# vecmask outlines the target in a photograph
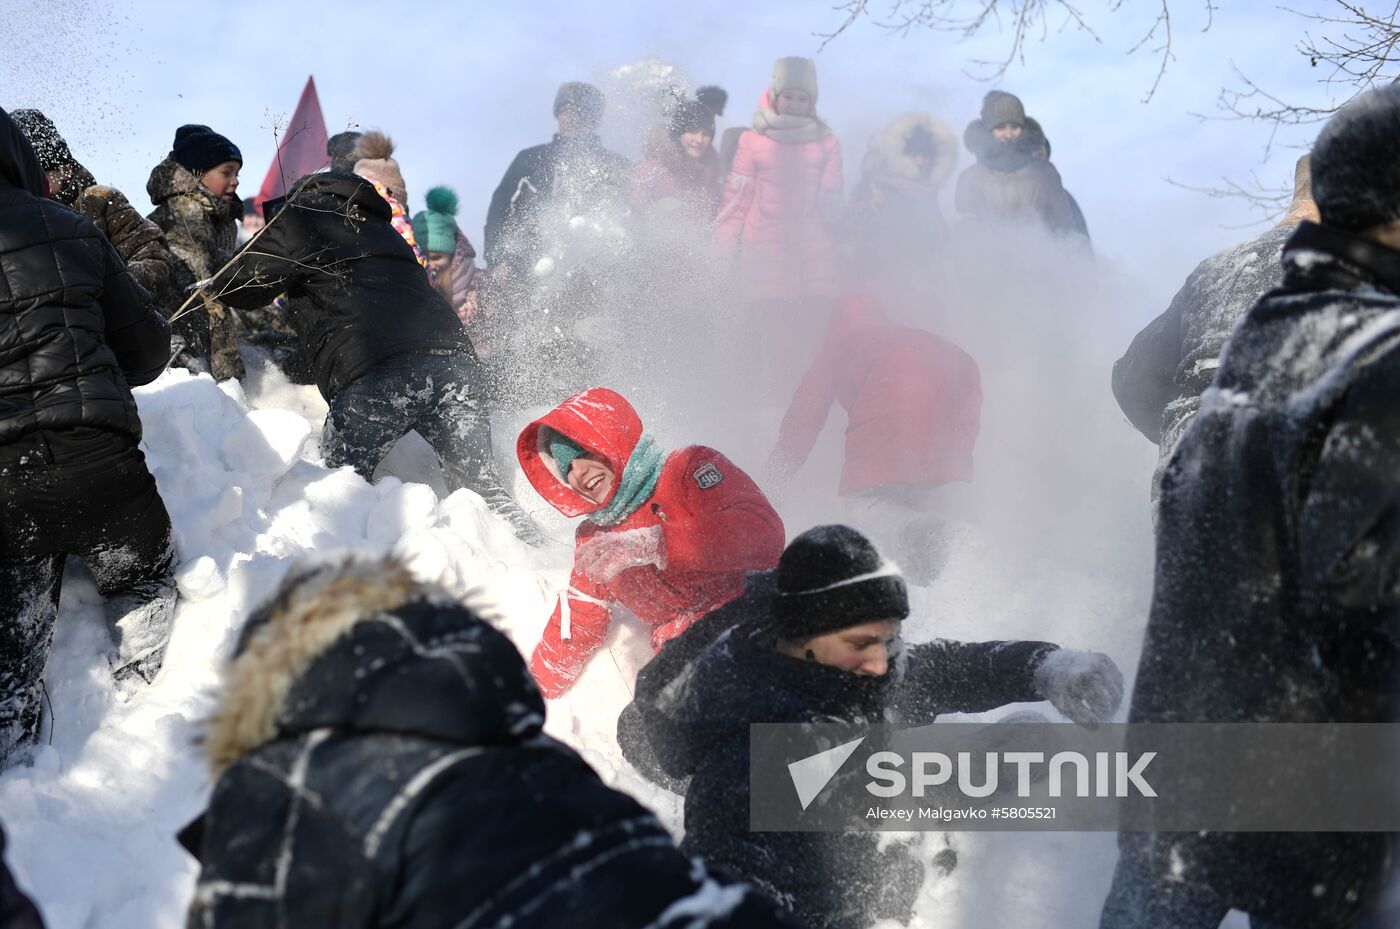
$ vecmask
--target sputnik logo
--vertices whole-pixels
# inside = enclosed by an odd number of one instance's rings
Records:
[[[788,769],[804,812],[831,780],[864,740],[863,736],[856,739],[788,764]]]

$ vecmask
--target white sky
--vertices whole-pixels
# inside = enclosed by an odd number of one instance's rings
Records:
[[[515,151],[550,138],[553,89],[564,79],[599,77],[618,65],[653,56],[673,64],[694,83],[720,83],[731,95],[722,126],[746,123],[779,55],[816,55],[819,37],[843,19],[828,0],[694,3],[621,2],[423,3],[409,9],[386,3],[249,0],[207,7],[142,0],[8,0],[0,28],[0,106],[38,106],[49,114],[99,181],[116,185],[141,207],[148,170],[166,153],[178,124],[204,122],[233,139],[246,156],[243,193],[256,193],[273,155],[272,120],[290,115],[308,74],[315,75],[329,129],[380,127],[394,136],[415,211],[429,186],[450,183],[462,198],[459,220],[478,246],[486,202]],[[1281,96],[1314,102],[1327,99],[1317,71],[1293,49],[1308,23],[1271,3],[1235,0],[1216,11],[1208,32],[1204,0],[1173,0],[1176,56],[1154,100],[1142,102],[1158,66],[1149,49],[1127,54],[1149,25],[1156,3],[1132,0],[1113,15],[1110,0],[1085,0],[1080,6],[1102,41],[1068,27],[1033,42],[1003,80],[989,85],[964,74],[971,59],[1004,55],[1008,36],[990,28],[973,43],[926,31],[901,36],[861,21],[817,56],[821,87],[819,110],[842,140],[851,186],[870,134],[899,113],[919,108],[945,119],[959,135],[993,85],[1017,93],[1048,131],[1058,169],[1085,211],[1097,248],[1149,282],[1141,305],[1123,309],[1136,322],[1154,316],[1197,260],[1250,233],[1239,226],[1259,219],[1240,203],[1216,201],[1169,185],[1165,178],[1207,185],[1225,176],[1284,182],[1312,130],[1291,133],[1266,161],[1267,130],[1258,125],[1200,120],[1237,67]],[[1301,9],[1331,9],[1331,3],[1315,0]]]

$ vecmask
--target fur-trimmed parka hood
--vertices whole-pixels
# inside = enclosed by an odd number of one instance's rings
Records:
[[[483,596],[469,593],[467,606],[437,587],[417,581],[402,564],[392,559],[351,561],[292,571],[273,597],[249,618],[226,674],[223,691],[207,732],[206,749],[215,776],[262,744],[322,728],[344,731],[400,733],[474,746],[511,744],[538,734],[544,722],[544,702],[520,655],[508,638],[483,619],[470,603],[485,608]]]
[[[955,171],[959,159],[958,142],[955,132],[946,124],[929,114],[908,113],[898,117],[872,138],[862,162],[862,172],[865,179],[875,181],[888,177],[896,177],[910,181],[920,181],[936,188],[941,187]],[[932,136],[936,153],[931,170],[926,178],[921,178],[915,160],[906,153],[906,144],[911,134],[920,127]]]

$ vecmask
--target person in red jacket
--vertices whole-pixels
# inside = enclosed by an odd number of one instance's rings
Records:
[[[973,450],[979,433],[982,396],[979,370],[974,360],[957,346],[929,332],[896,323],[885,316],[876,300],[864,294],[841,297],[828,325],[824,345],[805,374],[782,421],[779,438],[769,460],[769,472],[782,479],[790,476],[804,464],[825,424],[832,404],[838,402],[849,415],[839,496],[908,513],[930,509],[933,488],[973,479]],[[919,557],[908,551],[912,536],[921,535],[910,523],[898,530],[904,538],[887,541],[903,568],[920,583],[932,568],[919,566]]]
[[[781,519],[753,480],[717,450],[695,445],[667,453],[643,432],[640,417],[624,397],[607,388],[590,388],[573,396],[523,430],[516,445],[520,464],[535,490],[566,517],[586,516],[577,531],[575,562],[569,582],[531,659],[531,671],[547,698],[557,698],[569,688],[607,636],[613,603],[620,604],[652,627],[651,642],[656,650],[702,617],[742,593],[746,572],[772,568],[783,550],[785,535]]]

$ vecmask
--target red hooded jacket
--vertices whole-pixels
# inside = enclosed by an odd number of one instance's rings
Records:
[[[982,395],[979,370],[974,360],[957,346],[933,334],[887,320],[872,297],[850,296],[841,298],[829,324],[825,344],[801,382],[782,423],[779,439],[771,460],[776,470],[796,470],[808,457],[826,421],[832,402],[838,402],[848,413],[844,464],[839,491],[842,496],[880,486],[930,487],[973,479],[973,449],[979,432]]]
[[[594,582],[576,565],[531,660],[531,670],[545,695],[554,699],[569,688],[607,636],[613,601],[621,604],[653,627],[652,646],[657,649],[708,613],[741,594],[746,572],[775,567],[786,537],[781,519],[756,484],[717,450],[701,446],[692,446],[669,453],[652,496],[619,524],[605,528],[585,520],[576,531],[577,543],[599,534],[661,525],[664,539],[665,568],[646,565],[624,570],[605,585]],[[636,412],[624,397],[607,388],[591,388],[569,398],[548,414],[525,427],[516,443],[519,462],[534,488],[560,512],[569,517],[588,515],[602,507],[584,498],[563,481],[551,456],[540,448],[540,428],[546,426],[603,457],[619,478],[644,430]]]

